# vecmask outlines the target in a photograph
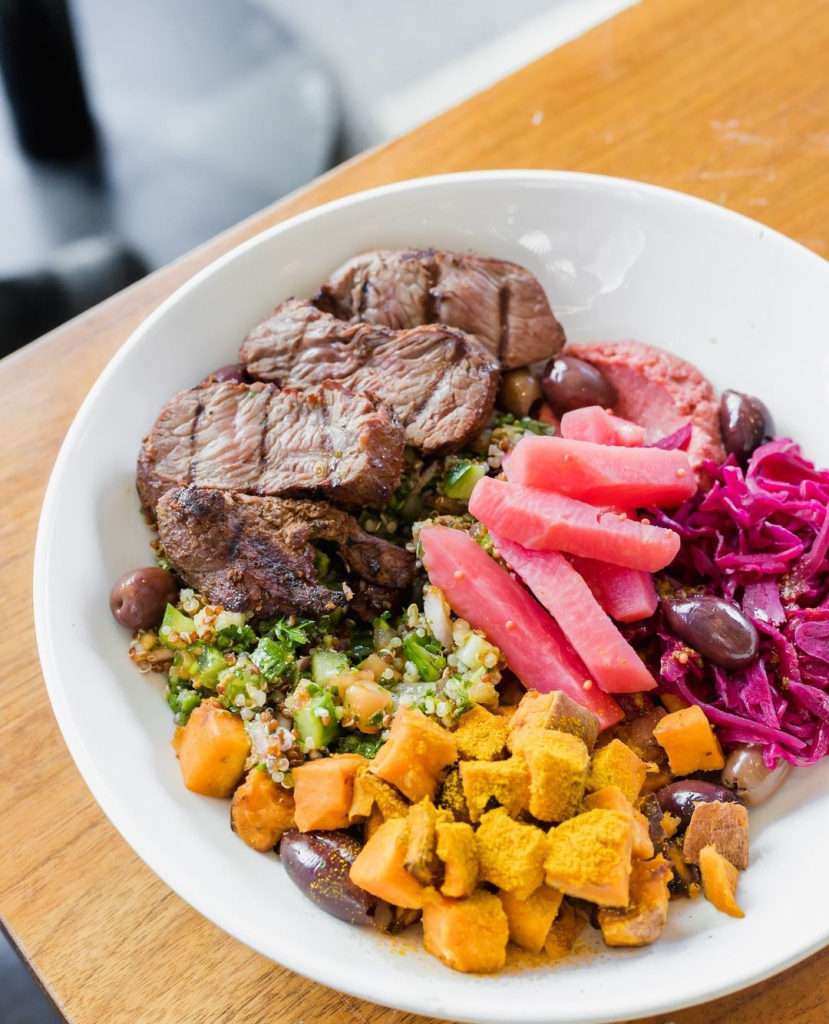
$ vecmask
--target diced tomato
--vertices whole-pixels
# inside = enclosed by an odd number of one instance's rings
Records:
[[[550,490],[599,505],[676,507],[697,491],[697,482],[687,455],[683,451],[652,448],[625,448],[557,437],[529,435],[522,438],[512,453],[506,472],[511,483]]]
[[[667,566],[678,553],[681,538],[673,531],[637,522],[625,515],[603,510],[566,496],[485,476],[476,485],[469,503],[469,512],[490,529],[533,550],[557,550],[634,569],[655,572]],[[523,440],[516,449],[510,462],[511,467]]]
[[[560,628],[531,595],[473,541],[465,532],[442,526],[427,526],[419,533],[424,563],[432,583],[442,591],[454,612],[485,633],[488,639],[502,651],[511,669],[527,688],[545,692],[561,690],[597,716],[603,729],[623,719],[623,713],[614,700],[592,684],[586,691],[583,684],[591,680],[586,667],[567,641]]]
[[[632,447],[642,446],[645,440],[645,431],[643,427],[609,413],[600,406],[589,406],[567,412],[562,417],[560,427],[560,436],[566,439],[587,441],[599,444]]]
[[[653,689],[656,683],[649,671],[597,601],[581,576],[560,553],[552,551],[531,551],[512,541],[492,533],[492,538],[498,551],[512,569],[520,576],[559,625],[601,689],[613,693],[630,693]]]
[[[585,581],[601,606],[614,620],[627,623],[641,620],[649,617],[655,612],[658,602],[652,574],[590,559],[570,556],[571,563]]]

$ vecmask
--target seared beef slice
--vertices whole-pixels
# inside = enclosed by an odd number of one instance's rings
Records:
[[[383,506],[399,483],[405,435],[390,407],[370,396],[354,394],[336,384],[326,384],[302,393],[262,384],[207,383],[177,394],[164,408],[143,445],[138,462],[137,485],[142,504],[152,514],[160,497],[170,488],[190,484],[267,495],[318,495],[347,506]]]
[[[316,300],[319,308],[345,320],[383,325],[398,330],[430,323],[441,323],[474,335],[506,369],[549,358],[562,348],[565,334],[552,311],[544,291],[534,275],[517,264],[471,254],[461,254],[432,250],[411,249],[371,251],[348,261],[328,278]]]
[[[332,379],[353,390],[373,393],[393,407],[405,430],[408,443],[426,453],[435,454],[457,450],[481,432],[491,412],[497,388],[499,370],[495,361],[478,342],[459,331],[437,325],[423,326],[404,331],[347,323],[319,310],[307,300],[291,299],[279,306],[247,336],[240,350],[240,363],[252,377],[284,386],[307,387]]]
[[[348,603],[344,592],[328,590],[316,580],[314,541],[334,542],[349,571],[368,581],[390,587],[403,587],[412,580],[415,564],[412,554],[364,531],[350,515],[324,502],[289,498],[249,496],[231,491],[193,487],[168,490],[157,504],[158,533],[169,561],[187,583],[211,601],[231,611],[252,610],[264,615],[303,613],[318,617]]]

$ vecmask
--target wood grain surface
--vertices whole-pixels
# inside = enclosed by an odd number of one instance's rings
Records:
[[[829,4],[824,0],[648,0],[393,143],[360,157],[41,340],[0,363],[0,486],[5,510],[0,525],[0,587],[6,612],[0,643],[3,699],[0,710],[0,911],[5,926],[66,1018],[79,1022],[355,1022],[411,1024],[420,1019],[351,999],[291,974],[230,939],[184,904],[139,861],[94,803],[61,740],[43,687],[33,633],[30,584],[35,530],[44,488],[62,438],[83,397],[109,358],[153,308],[199,268],[246,237],[307,208],[366,187],[425,174],[477,168],[566,168],[632,177],[687,191],[756,217],[824,255],[829,251],[829,75]],[[653,1019],[651,1024],[818,1023],[829,1019],[829,953],[828,949],[776,979],[708,1005]]]

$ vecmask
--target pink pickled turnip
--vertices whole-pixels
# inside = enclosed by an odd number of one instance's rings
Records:
[[[476,485],[469,503],[469,512],[490,529],[533,550],[555,550],[654,573],[667,566],[679,552],[680,538],[674,531],[637,522],[626,515],[604,510],[566,496],[485,476]]]
[[[626,623],[637,621],[650,617],[656,610],[658,600],[652,575],[647,572],[634,570],[591,559],[570,556],[571,563],[585,581],[602,608],[615,620]]]
[[[601,689],[611,693],[632,693],[654,689],[657,683],[636,653],[601,607],[584,580],[563,555],[553,551],[531,551],[512,541],[492,533],[492,538],[498,551],[512,569],[521,577],[544,607],[549,611]]]
[[[586,667],[567,641],[561,629],[530,594],[464,532],[443,526],[426,526],[420,533],[423,561],[432,583],[441,590],[453,611],[485,634],[503,653],[510,668],[527,688],[545,692],[561,690],[597,716],[603,729],[623,719],[623,713],[615,701],[593,685]]]
[[[631,447],[641,446],[645,440],[645,432],[644,428],[607,412],[600,406],[587,406],[567,412],[561,419],[560,434],[564,439],[588,441],[598,444]]]
[[[563,438],[531,435],[524,437],[511,453],[507,473],[510,482],[526,486],[541,488],[600,505],[676,507],[697,491],[697,482],[687,456],[683,451],[652,448],[625,448]]]

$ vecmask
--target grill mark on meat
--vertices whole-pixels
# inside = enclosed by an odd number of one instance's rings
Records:
[[[440,295],[437,290],[438,278],[438,268],[433,258],[427,260],[424,264],[427,281],[427,287],[423,294],[423,324],[440,322]]]
[[[196,410],[191,427],[190,438],[189,437],[191,457],[189,461],[187,483],[193,482],[198,460],[196,453],[196,439],[205,409],[203,402],[199,401],[197,405]]]
[[[233,561],[236,557],[243,534],[243,523],[240,521],[235,525],[228,544],[228,560]],[[206,514],[209,510],[204,506],[192,509],[197,514]],[[197,505],[197,502],[192,503]]]
[[[361,283],[359,295],[358,308],[358,318],[362,319],[366,309],[368,301],[368,293],[369,287],[368,278],[364,277]]]
[[[266,442],[269,429],[269,410],[266,406],[262,420],[258,452],[258,460],[257,483],[256,489],[257,493],[261,493],[261,480],[266,468]]]
[[[509,285],[506,283],[501,286],[498,297],[499,303],[500,332],[498,344],[497,354],[499,362],[503,362],[504,356],[508,349],[509,341],[509,308],[511,295]]]

